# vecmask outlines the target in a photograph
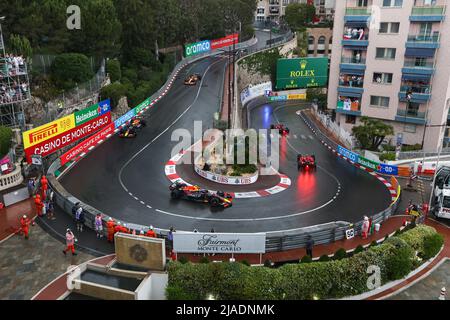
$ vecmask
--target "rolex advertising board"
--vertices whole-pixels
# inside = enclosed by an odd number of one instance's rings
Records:
[[[279,59],[277,63],[277,72],[276,89],[278,90],[303,88],[323,87],[327,85],[328,79],[328,58],[324,57],[319,57],[317,58],[307,58]]]

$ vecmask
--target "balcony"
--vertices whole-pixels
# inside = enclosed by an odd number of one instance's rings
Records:
[[[402,85],[399,93],[399,97],[400,101],[407,102],[406,95],[407,90],[411,90],[412,92],[411,102],[420,103],[424,103],[428,102],[431,98],[431,93],[430,86],[428,85],[416,85],[410,86],[406,85]]]
[[[419,112],[411,110],[398,109],[395,117],[395,121],[414,124],[425,125],[426,123],[426,113],[424,112]]]
[[[445,12],[445,6],[433,6],[431,7],[428,6],[424,7],[413,7],[412,12],[410,17],[410,21],[415,22],[440,22],[444,20]]]
[[[371,15],[371,9],[370,11],[368,7],[350,7],[346,8],[346,11],[344,19],[345,22],[367,22]]]
[[[402,73],[405,75],[417,75],[417,79],[407,79],[414,81],[414,80],[419,81],[420,81],[424,78],[428,78],[428,79],[433,75],[435,68],[434,70],[434,65],[433,61],[417,61],[413,59],[414,60],[406,60],[402,69]]]
[[[341,58],[340,71],[343,73],[359,75],[364,75],[366,68],[366,59],[364,58],[357,59],[353,57],[343,57]]]
[[[357,98],[340,97],[340,98],[337,103],[336,113],[337,112],[338,113],[357,116],[361,116],[361,111],[359,99]]]
[[[341,42],[342,46],[347,47],[351,47],[346,49],[356,49],[354,48],[361,50],[366,50],[366,49],[369,44],[368,37],[369,37],[368,32],[368,30],[364,30],[361,35],[359,32],[354,34],[348,33],[344,34],[343,40]]]
[[[439,48],[440,44],[440,38],[439,34],[435,34],[437,35],[409,35],[408,38],[406,45],[406,48],[417,48],[430,49],[434,49]]]
[[[363,87],[364,85],[364,78],[363,76],[351,75],[341,75],[340,77],[338,90],[338,94],[342,96],[361,97],[364,91]]]

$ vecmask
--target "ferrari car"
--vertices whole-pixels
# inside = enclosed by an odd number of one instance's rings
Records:
[[[272,129],[276,129],[279,130],[279,133],[284,136],[284,135],[288,135],[290,131],[288,127],[286,127],[282,124],[272,124],[270,128]]]
[[[209,203],[213,207],[220,207],[227,208],[232,206],[232,201],[233,199],[231,195],[227,193],[218,191],[217,194],[204,189],[202,189],[198,186],[189,186],[183,183],[174,182],[169,188],[171,192],[171,199],[183,199],[196,202],[205,203]]]
[[[187,77],[184,82],[185,85],[196,85],[198,81],[202,80],[201,79],[201,75],[197,74],[192,74]]]
[[[316,164],[316,160],[314,155],[302,155],[300,154],[297,156],[297,160],[298,170],[305,170],[316,169],[317,165]]]

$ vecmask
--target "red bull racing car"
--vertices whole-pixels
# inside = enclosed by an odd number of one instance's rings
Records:
[[[137,118],[131,119],[129,123],[122,128],[119,133],[119,137],[124,138],[132,138],[136,137],[137,133],[137,130],[142,128],[146,126],[146,122],[143,118],[139,117],[135,117]]]
[[[232,198],[231,194],[219,191],[217,193],[213,193],[207,190],[202,189],[198,186],[189,186],[183,183],[176,182],[169,186],[169,190],[171,191],[171,199],[183,199],[193,201],[195,202],[208,203],[213,207],[220,207],[227,208],[232,206]]]
[[[288,127],[286,127],[282,124],[272,124],[270,128],[273,130],[274,129],[279,130],[279,134],[285,136],[283,135],[288,135],[290,131]]]
[[[316,163],[316,159],[314,155],[303,155],[299,154],[297,157],[297,160],[298,170],[315,170],[317,167]]]

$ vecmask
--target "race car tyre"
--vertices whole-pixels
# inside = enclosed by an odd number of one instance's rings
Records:
[[[178,199],[180,198],[180,194],[178,190],[175,190],[171,191],[171,198],[174,199]]]
[[[210,205],[214,207],[218,206],[219,204],[219,200],[218,198],[214,198],[214,197],[210,199]]]

